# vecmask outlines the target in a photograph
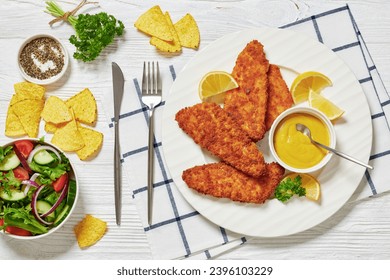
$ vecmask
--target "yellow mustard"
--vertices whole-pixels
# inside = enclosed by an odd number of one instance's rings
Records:
[[[288,116],[279,123],[275,131],[274,138],[274,144],[276,152],[280,159],[292,167],[302,169],[309,168],[319,163],[324,158],[327,153],[327,151],[311,143],[308,137],[296,130],[296,124],[299,123],[306,125],[311,131],[311,135],[313,139],[325,145],[330,145],[330,134],[326,125],[318,118],[312,115],[304,113],[296,113]]]

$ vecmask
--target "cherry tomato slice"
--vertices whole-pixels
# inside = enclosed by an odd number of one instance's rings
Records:
[[[29,155],[33,149],[34,146],[32,142],[28,140],[18,140],[20,141],[16,141],[14,144],[23,156],[27,159]]]
[[[52,183],[53,187],[56,192],[60,192],[63,188],[64,187],[68,180],[68,173],[64,173],[64,174],[60,176],[57,180]]]
[[[28,180],[29,178],[29,174],[27,170],[20,166],[19,166],[14,169],[13,168],[14,177],[22,181],[24,180]]]
[[[12,226],[7,226],[5,230],[11,234],[22,236],[30,236],[32,235],[31,232],[28,231],[24,229]]]

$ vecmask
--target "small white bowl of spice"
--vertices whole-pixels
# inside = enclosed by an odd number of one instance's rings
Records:
[[[18,54],[18,64],[21,75],[28,81],[36,84],[45,85],[53,83],[59,80],[63,76],[67,69],[69,61],[69,57],[66,49],[59,39],[51,35],[45,34],[38,34],[26,39],[20,47]]]

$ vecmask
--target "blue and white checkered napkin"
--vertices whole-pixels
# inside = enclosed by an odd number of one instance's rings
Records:
[[[186,257],[199,258],[210,258],[246,242],[246,238],[230,232],[208,221],[190,206],[181,195],[171,178],[162,154],[161,129],[161,114],[164,107],[164,102],[156,109],[155,138],[155,183],[153,225],[147,226],[147,200],[146,196],[147,174],[147,162],[148,114],[141,101],[140,84],[141,72],[139,76],[133,80],[134,87],[127,86],[125,91],[120,122],[121,130],[121,147],[124,169],[127,173],[134,197],[144,228],[149,240],[153,257],[157,259],[170,259]],[[282,27],[304,33],[319,40],[339,55],[353,71],[361,84],[367,97],[372,114],[373,130],[373,144],[370,162],[376,169],[366,173],[353,199],[360,199],[381,193],[390,189],[390,173],[386,170],[390,163],[390,133],[389,129],[390,111],[390,98],[384,87],[378,72],[370,56],[360,32],[348,6],[344,6],[290,24]],[[160,73],[166,73],[163,77],[164,95],[165,100],[178,70],[173,65],[160,65]],[[112,102],[106,102],[106,106],[112,106]],[[336,24],[338,32],[334,31]]]

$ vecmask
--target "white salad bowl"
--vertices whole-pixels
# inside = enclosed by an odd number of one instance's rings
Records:
[[[38,34],[28,38],[24,40],[19,49],[17,59],[17,63],[20,73],[24,79],[30,82],[41,85],[47,85],[55,82],[59,80],[64,75],[67,70],[69,63],[69,55],[65,47],[58,38],[52,35],[46,34]],[[29,75],[23,68],[20,61],[21,55],[23,50],[26,46],[28,44],[34,40],[39,38],[43,38],[45,37],[50,38],[56,42],[60,48],[63,55],[63,67],[61,71],[57,74],[48,78],[42,79],[36,78]],[[46,61],[47,65],[42,64],[34,57],[34,63],[37,64],[42,68],[46,69],[48,67],[52,67],[49,62],[51,61],[47,62]]]
[[[68,221],[75,209],[77,204],[79,193],[79,187],[77,175],[73,164],[71,161],[61,149],[50,143],[42,141],[38,139],[27,138],[23,138],[10,142],[3,146],[2,145],[3,149],[8,146],[14,146],[15,143],[19,141],[28,140],[34,143],[34,150],[31,152],[33,153],[37,145],[46,146],[54,150],[58,153],[62,153],[69,161],[70,165],[70,171],[68,172],[69,180],[74,180],[76,184],[76,187],[74,195],[74,201],[69,205],[67,200],[68,192],[70,188],[68,182],[68,191],[64,192],[64,197],[62,201],[65,204],[62,208],[62,210],[58,209],[59,210],[54,219],[54,224],[56,222],[60,223],[56,225],[48,225],[49,230],[46,233],[28,236],[22,236],[8,233],[5,229],[1,230],[0,232],[5,235],[16,239],[27,240],[37,239],[49,236],[50,235],[58,230]],[[33,212],[34,210],[29,207],[32,203],[28,203],[28,195],[25,199],[27,199],[25,208],[30,208],[31,210],[29,214],[34,218]],[[2,197],[0,197],[0,218],[2,218],[2,214],[3,210],[1,203],[5,201]],[[37,190],[40,189],[30,185],[30,188],[35,188],[35,193],[38,194]],[[31,156],[25,161],[30,161],[32,157]],[[23,166],[21,160],[19,166]],[[43,215],[36,212],[35,215]],[[20,155],[17,155],[18,159],[20,159]],[[62,191],[57,193],[62,194]],[[60,215],[66,213],[66,217],[65,215]],[[37,218],[34,219],[38,222]],[[34,175],[30,177],[32,179]],[[40,223],[44,225],[41,221]],[[32,197],[34,198],[34,194]],[[19,200],[21,201],[24,199]]]

